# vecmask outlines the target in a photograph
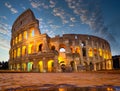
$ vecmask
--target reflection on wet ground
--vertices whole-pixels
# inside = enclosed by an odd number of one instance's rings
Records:
[[[17,88],[11,88],[4,90],[7,91],[120,91],[120,86],[105,85],[101,86],[97,86],[83,87],[79,87],[74,85],[64,84],[52,85],[54,84],[45,84],[41,86],[25,86]]]

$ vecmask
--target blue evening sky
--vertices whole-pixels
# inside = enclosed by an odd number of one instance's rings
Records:
[[[120,0],[0,0],[0,61],[8,61],[9,57],[9,53],[11,36],[11,31],[12,25],[18,16],[27,9],[30,8],[34,13],[36,18],[39,20],[41,33],[47,33],[50,37],[54,37],[56,35],[62,35],[67,33],[81,34],[85,34],[94,35],[105,39],[110,43],[112,55],[120,55]]]

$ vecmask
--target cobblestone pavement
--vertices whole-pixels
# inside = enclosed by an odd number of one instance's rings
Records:
[[[4,89],[13,88],[17,88],[25,86],[39,86],[45,84],[67,84],[74,85],[82,87],[87,86],[92,86],[107,85],[120,86],[120,74],[103,73],[93,73],[81,72],[79,73],[0,73],[0,90]]]

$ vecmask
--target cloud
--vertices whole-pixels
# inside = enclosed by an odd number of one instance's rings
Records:
[[[13,14],[18,13],[18,12],[15,8],[14,9],[10,3],[6,2],[5,5]]]
[[[32,7],[38,9],[39,10],[41,8],[48,9],[49,7],[50,6],[46,4],[45,1],[35,0],[29,0]]]
[[[7,24],[0,22],[0,33],[6,35],[6,36],[10,36],[11,32],[11,26]]]
[[[49,0],[50,5],[49,6],[50,8],[54,8],[56,5],[56,1],[54,0]]]
[[[0,20],[1,19],[7,20],[7,17],[5,16],[0,16]]]
[[[7,24],[3,23],[0,22],[0,46],[1,44],[0,48],[7,50],[9,50],[10,46],[10,42],[11,32],[11,26]]]
[[[63,24],[69,23],[70,21],[71,15],[65,12],[63,9],[59,8],[54,8],[53,11],[53,15],[59,17],[61,18],[59,19],[61,19]],[[73,19],[72,20],[73,22]]]
[[[73,0],[75,1],[71,0],[65,0],[67,3],[69,8],[73,10],[73,13],[79,16],[80,18],[80,22],[81,20],[83,24],[85,24],[89,25],[89,26],[94,34],[95,35],[96,35],[105,39],[108,40],[112,47],[113,49],[113,45],[115,48],[115,45],[120,45],[119,44],[116,40],[114,36],[109,32],[107,27],[104,23],[104,20],[102,14],[102,9],[100,7],[100,3],[99,1],[91,0],[87,1],[89,0]],[[119,46],[117,46],[118,49]]]

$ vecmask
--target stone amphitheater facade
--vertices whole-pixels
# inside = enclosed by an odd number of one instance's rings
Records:
[[[19,16],[14,23],[12,27],[12,31],[11,44],[10,42],[11,47],[9,52],[10,56],[9,61],[9,69],[14,70],[26,71],[33,72],[60,72],[65,71],[69,72],[74,71],[74,72],[87,70],[91,70],[95,71],[100,70],[107,70],[112,69],[112,63],[111,52],[109,43],[105,40],[101,38],[95,36],[79,34],[65,34],[62,36],[49,37],[45,32],[45,34],[41,34],[39,27],[39,22],[35,17],[33,13],[30,9],[28,9]]]

